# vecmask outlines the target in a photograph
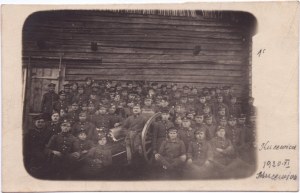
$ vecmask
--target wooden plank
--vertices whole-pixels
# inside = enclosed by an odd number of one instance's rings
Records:
[[[200,76],[232,76],[239,77],[243,76],[242,72],[241,71],[237,71],[211,70],[201,70],[179,69],[159,69],[161,68],[154,69],[148,70],[150,69],[129,69],[123,68],[121,69],[117,68],[115,69],[89,69],[85,70],[81,69],[67,69],[66,72],[67,75],[112,75],[116,76],[120,74],[133,75],[164,75],[176,75],[181,76],[179,75]]]

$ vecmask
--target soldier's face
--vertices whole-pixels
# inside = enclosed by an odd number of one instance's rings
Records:
[[[185,120],[182,122],[182,126],[186,128],[189,128],[191,124],[189,120]]]
[[[220,123],[221,126],[226,126],[227,125],[227,121],[225,120],[221,120]]]
[[[88,110],[90,111],[94,111],[95,107],[94,105],[90,105],[89,107],[88,105]]]
[[[166,120],[165,121],[169,119],[169,114],[167,113],[162,113],[162,120]]]
[[[98,139],[98,144],[103,145],[104,145],[108,142],[107,141],[106,137],[101,138],[99,141]]]
[[[203,140],[205,139],[205,133],[203,132],[199,132],[201,133],[198,133],[194,136],[198,139]]]
[[[196,124],[197,123],[202,123],[204,119],[204,117],[202,116],[199,116],[195,117]]]
[[[175,123],[179,125],[183,124],[182,123],[182,121],[181,117],[179,117],[175,119]]]
[[[207,120],[206,118],[206,123],[210,125],[211,123],[212,125],[212,118],[208,118]]]
[[[186,87],[183,91],[184,94],[188,94],[189,93],[189,89],[187,88]]]
[[[86,115],[80,115],[79,118],[80,121],[82,122],[86,120],[87,119]]]
[[[210,93],[211,96],[215,96],[216,93],[215,90],[211,90]]]
[[[223,138],[225,137],[225,130],[223,129],[221,129],[217,131],[217,136]]]
[[[84,90],[83,89],[79,89],[78,92],[79,94],[83,94],[84,92]]]
[[[109,113],[111,113],[112,114],[116,112],[116,108],[117,107],[113,106],[109,108]]]
[[[90,95],[90,99],[95,100],[96,99],[96,95],[92,94]]]
[[[60,100],[65,100],[66,96],[65,95],[61,95],[59,96]]]
[[[256,117],[252,116],[250,118],[250,122],[251,124],[255,124],[256,122]]]
[[[218,99],[217,99],[219,103],[223,102],[223,98],[222,97],[218,97]]]
[[[80,133],[78,136],[79,139],[81,140],[85,140],[87,137],[88,136],[84,133]]]
[[[99,111],[100,114],[105,114],[106,113],[106,109],[104,108],[100,108]]]
[[[174,91],[178,90],[177,89],[177,86],[173,86],[172,89]]]
[[[210,112],[210,108],[209,107],[205,107],[203,110],[203,112],[207,114],[208,113]]]
[[[76,104],[72,105],[72,109],[75,111],[78,110],[78,105],[77,104],[75,105]]]
[[[52,121],[57,122],[59,119],[59,114],[57,113],[53,114],[52,113],[51,119]]]
[[[86,83],[87,85],[91,85],[92,81],[91,80],[87,80]]]
[[[149,107],[150,105],[151,107],[151,102],[152,104],[151,100],[146,100],[145,99],[144,104]]]
[[[206,100],[205,97],[202,97],[199,99],[200,103],[205,103]]]
[[[190,102],[194,102],[194,98],[188,98],[189,103]]]
[[[190,119],[193,120],[194,119],[194,115],[191,113],[190,113],[186,116]]]
[[[193,94],[197,94],[198,92],[198,90],[197,89],[193,89],[192,92]]]
[[[139,114],[141,111],[140,107],[136,106],[134,107],[133,108],[133,113],[135,114]]]
[[[120,101],[120,95],[116,95],[114,99],[116,101]]]
[[[67,132],[71,129],[71,125],[68,123],[66,123],[62,125],[61,124],[61,128],[62,132]]]
[[[168,134],[170,139],[176,139],[178,134],[177,133],[176,131],[170,131],[169,134]]]
[[[45,123],[44,119],[39,119],[41,120],[36,120],[35,122],[35,126],[39,129],[40,129],[44,128],[45,124]]]
[[[228,95],[229,93],[229,89],[226,89],[222,92],[224,92],[224,94]]]
[[[187,102],[187,98],[181,98],[181,103],[186,103]]]
[[[54,92],[55,88],[56,87],[49,87],[49,91],[52,92]]]
[[[127,88],[130,89],[134,88],[133,87],[133,85],[132,84],[128,84]]]
[[[235,120],[231,120],[227,123],[231,126],[235,126],[236,125],[236,121]]]
[[[66,87],[65,86],[64,91],[68,93],[69,91],[70,93],[70,87]]]
[[[208,102],[211,98],[211,96],[210,95],[206,95],[205,98]]]
[[[244,124],[245,123],[245,119],[244,118],[240,118],[239,120],[238,118],[238,123],[240,124]]]
[[[168,106],[169,102],[168,104],[168,101],[164,100],[161,101],[161,106],[165,107]]]

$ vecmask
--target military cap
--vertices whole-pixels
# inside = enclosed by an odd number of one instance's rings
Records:
[[[226,117],[225,116],[221,116],[223,117],[220,117],[219,122],[223,121],[227,121]]]
[[[229,118],[229,121],[235,121],[236,120],[236,116],[235,118],[232,114]]]
[[[227,109],[223,106],[220,106],[218,109],[218,111],[225,110]]]
[[[37,114],[39,115],[35,115],[33,118],[34,121],[43,119],[44,121],[45,117],[43,114]]]
[[[57,85],[53,83],[51,83],[47,85],[49,86],[47,87],[55,87]]]
[[[244,114],[240,114],[239,119],[246,119],[246,115]]]
[[[211,91],[216,91],[216,89],[217,88],[213,87],[209,89],[211,93]]]
[[[217,94],[217,98],[223,98],[223,95],[219,94],[218,96]]]
[[[102,104],[100,104],[98,108],[99,109],[106,109],[108,108],[104,105]]]
[[[201,89],[203,90],[201,91],[205,92],[209,92],[209,88],[207,87],[205,87]]]
[[[153,82],[152,84],[151,82],[151,86],[157,86],[159,84],[157,82]]]
[[[224,129],[226,132],[226,128],[222,126],[218,126],[216,130],[217,131],[222,130],[220,129]]]
[[[97,95],[97,92],[93,91],[89,94],[92,95]]]
[[[189,86],[185,85],[184,84],[183,89],[189,89]]]
[[[92,84],[92,88],[99,88],[99,84],[95,82]]]
[[[188,98],[195,98],[196,96],[197,95],[190,93],[192,94],[188,94]]]
[[[237,97],[233,95],[232,96],[231,94],[230,99],[237,99]]]
[[[59,95],[66,95],[65,91],[61,90],[59,93]]]
[[[200,127],[198,128],[194,131],[194,133],[195,135],[201,133],[201,132],[205,133],[206,131],[204,127]]]
[[[78,105],[78,102],[77,101],[73,101],[72,104],[72,106],[77,105]]]
[[[167,86],[167,89],[171,89],[172,87],[169,83]]]
[[[198,113],[194,116],[197,117],[204,117],[204,114],[202,113]]]
[[[182,119],[182,121],[190,121],[190,119],[186,116],[185,115]]]
[[[166,108],[162,108],[161,113],[164,113],[169,114],[169,110]]]
[[[211,114],[207,114],[206,116],[205,114],[205,119],[212,119],[213,118]]]
[[[170,127],[167,131],[169,132],[167,133],[174,132],[178,132],[178,129],[175,127]]]
[[[69,119],[63,119],[61,123],[61,125],[71,124]]]
[[[67,83],[63,85],[65,88],[71,87],[71,84]]]
[[[87,132],[84,130],[80,130],[77,134],[78,137],[80,134],[84,134],[87,135]]]
[[[209,108],[210,110],[211,106],[210,108],[209,104],[205,103],[202,107],[202,109]]]
[[[161,83],[161,88],[166,87],[167,87],[167,84],[163,83],[162,85]]]
[[[224,87],[221,89],[226,90],[230,89],[230,86],[222,86]]]

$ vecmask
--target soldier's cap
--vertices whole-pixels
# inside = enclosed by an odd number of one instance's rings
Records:
[[[231,94],[230,99],[237,99],[237,97],[233,95],[232,96]]]
[[[172,83],[171,86],[172,87],[177,86],[177,84],[176,83]]]
[[[152,99],[148,94],[144,99],[144,101],[148,100],[152,101]]]
[[[95,82],[92,84],[92,88],[99,88],[99,84]]]
[[[153,82],[152,84],[151,82],[151,86],[157,86],[159,84],[157,82]]]
[[[167,84],[163,83],[162,85],[161,83],[161,88],[166,87],[167,87]]]
[[[78,102],[77,101],[73,101],[72,104],[72,106],[78,106]]]
[[[169,83],[167,86],[167,89],[171,89],[172,87]]]
[[[218,111],[225,110],[227,109],[223,106],[220,106],[218,109]]]
[[[66,95],[65,91],[61,90],[59,93],[59,95]]]
[[[66,124],[71,124],[69,119],[63,119],[61,123],[61,126],[68,125]]]
[[[219,94],[218,93],[217,98],[223,98],[223,95]]]
[[[82,130],[78,132],[77,135],[78,137],[80,134],[84,134],[87,135],[87,132],[84,130]]]
[[[211,96],[209,92],[208,92],[204,93],[204,95],[205,97],[210,96]]]
[[[167,131],[169,132],[167,133],[174,132],[178,132],[178,129],[175,127],[170,127]]]
[[[205,94],[203,93],[199,95],[199,99],[200,98],[204,99],[205,98]]]
[[[216,130],[217,131],[222,130],[220,129],[224,129],[226,132],[226,128],[222,126],[218,126]]]
[[[236,121],[236,117],[232,115],[229,117],[229,121]]]
[[[67,83],[63,85],[65,89],[66,88],[71,87],[71,84]]]
[[[204,114],[202,113],[198,113],[195,115],[195,119],[197,117],[204,117]]]
[[[201,133],[202,132],[203,133],[207,132],[206,131],[204,127],[201,127],[197,128],[194,132],[195,135]]]
[[[88,104],[88,106],[95,106],[95,104],[91,101],[89,101]]]
[[[100,104],[98,108],[100,110],[101,109],[105,109],[106,111],[107,107],[105,105],[101,104]]]
[[[222,121],[227,121],[226,117],[225,116],[221,116],[223,117],[220,117],[219,121],[221,122]]]
[[[83,85],[79,85],[78,88],[78,90],[84,90],[84,86]]]
[[[86,76],[85,81],[90,80],[92,81],[93,79],[91,77],[87,77]]]
[[[209,114],[205,116],[205,119],[212,119],[212,115],[210,114]]]
[[[191,121],[189,120],[191,119],[186,116],[185,115],[182,119],[182,121]]]
[[[97,92],[93,91],[89,94],[92,95],[97,95]]]
[[[246,119],[246,115],[244,114],[240,114],[239,119]]]
[[[207,87],[206,87],[202,88],[202,90],[203,92],[208,91],[209,91],[209,88]]]
[[[195,98],[196,96],[197,95],[190,93],[192,94],[188,94],[188,98]]]
[[[189,89],[189,86],[185,85],[184,84],[183,89]]]
[[[169,114],[169,110],[167,108],[163,108],[161,111],[162,115],[164,113],[165,114]]]
[[[55,87],[57,85],[53,83],[51,83],[47,85],[49,86],[47,87]]]
[[[133,108],[135,107],[139,107],[140,108],[141,107],[139,103],[134,103]]]
[[[216,91],[216,89],[217,88],[213,87],[209,89],[211,93],[211,91]]]
[[[33,116],[33,120],[35,121],[40,120],[44,120],[45,118],[46,117],[42,114],[38,114],[38,115]]]
[[[83,116],[87,116],[86,112],[80,112],[79,115],[79,117]]]
[[[211,108],[206,102],[202,107],[202,109],[209,108],[210,109]]]

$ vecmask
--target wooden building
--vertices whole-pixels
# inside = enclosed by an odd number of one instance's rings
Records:
[[[29,16],[23,26],[23,65],[26,76],[26,99],[24,115],[39,112],[42,95],[47,91],[47,85],[51,82],[57,83],[57,92],[64,82],[81,82],[87,77],[91,77],[97,80],[142,80],[162,82],[175,82],[181,84],[195,85],[200,88],[218,86],[231,85],[238,97],[244,98],[251,95],[251,57],[252,37],[255,32],[256,20],[251,14],[243,12],[169,10],[105,10],[99,11],[64,10],[58,11],[37,12]]]

